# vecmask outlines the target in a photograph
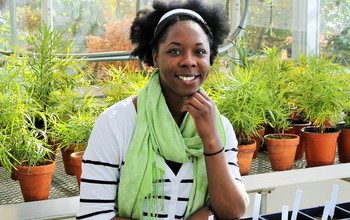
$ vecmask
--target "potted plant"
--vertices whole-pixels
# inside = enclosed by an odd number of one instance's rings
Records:
[[[68,114],[61,114],[62,118],[55,118],[52,128],[52,135],[55,140],[59,143],[58,148],[61,152],[65,170],[68,175],[75,175],[74,169],[71,165],[71,155],[73,152],[84,151],[86,147],[88,140],[96,118],[102,112],[104,106],[97,105],[98,99],[95,103],[96,98],[88,93],[85,98],[81,98],[79,107],[70,113],[68,118],[64,118]]]
[[[296,76],[298,79],[297,87],[299,88],[295,92],[294,100],[297,106],[298,113],[302,113],[307,120],[311,121],[313,126],[306,127],[300,130],[305,146],[305,154],[307,167],[330,165],[334,163],[336,150],[337,139],[341,130],[335,127],[338,123],[342,115],[344,103],[346,103],[348,94],[346,93],[349,82],[345,80],[344,74],[346,74],[345,67],[337,63],[333,63],[334,59],[329,59],[327,55],[321,56],[314,55],[308,57],[304,55],[299,58],[296,62]]]
[[[36,105],[36,109],[34,117],[35,127],[42,131],[43,134],[47,135],[47,131],[50,130],[52,120],[43,121],[43,118],[48,119],[54,116],[52,111],[59,102],[58,98],[53,94],[77,87],[82,83],[82,79],[83,74],[78,74],[79,66],[79,62],[74,57],[69,55],[69,51],[71,44],[62,40],[63,32],[57,29],[51,30],[49,26],[42,25],[36,34],[27,36],[28,46],[26,49],[18,48],[16,52],[12,55],[5,58],[4,67],[4,72],[7,78],[11,77],[14,82],[18,82],[17,85],[11,85],[11,88],[2,91],[14,92],[26,96]],[[43,138],[42,140],[48,142],[44,145],[50,149],[55,152],[51,138]],[[44,118],[41,114],[45,114]]]
[[[23,141],[22,145],[17,145],[17,147],[21,147],[22,151],[22,159],[20,164],[16,166],[18,179],[19,181],[23,197],[25,202],[31,201],[44,200],[48,199],[52,178],[53,173],[55,169],[55,161],[47,159],[49,154],[50,156],[51,150],[45,145],[45,141],[39,136],[41,134],[35,134],[31,133],[24,133],[22,137],[20,137]],[[23,132],[27,131],[25,128]]]
[[[343,163],[347,163],[350,162],[350,85],[348,84],[347,88],[345,92],[347,95],[348,100],[347,100],[343,106],[343,116],[340,123],[338,123],[338,128],[342,130],[341,131],[338,138],[337,144],[338,150],[338,154],[339,162]],[[344,75],[343,73],[344,79],[345,81],[349,82],[350,80],[350,74],[346,73]]]
[[[267,149],[271,165],[272,170],[280,171],[284,170],[288,170],[292,169],[296,152],[300,139],[298,135],[285,133],[290,127],[290,123],[287,118],[290,113],[287,109],[276,105],[272,105],[270,111],[269,109],[268,122],[273,129],[275,133],[267,134],[264,137],[265,142]]]
[[[264,116],[263,105],[265,104],[263,88],[253,79],[255,73],[253,69],[237,66],[235,73],[230,70],[228,74],[222,73],[214,73],[209,76],[205,89],[208,91],[222,114],[227,117],[233,126],[238,142],[238,164],[240,168],[241,175],[245,175],[249,174],[253,158],[254,153],[256,149],[256,142],[253,137],[254,136],[258,135],[258,130],[261,125],[265,123]]]
[[[342,130],[341,131],[338,138],[337,145],[339,162],[344,163],[349,163],[350,161],[350,110],[346,111],[345,110],[344,115],[343,122],[338,124],[338,128]]]
[[[257,66],[261,75],[259,82],[265,88],[264,93],[266,97],[264,108],[266,125],[269,131],[264,136],[264,141],[267,149],[271,164],[272,170],[284,170],[291,169],[293,165],[297,145],[299,142],[299,136],[286,134],[285,131],[289,129],[290,125],[288,118],[291,114],[291,107],[289,101],[288,101],[294,87],[291,72],[293,68],[293,62],[282,58],[279,53],[278,49],[275,47],[265,47],[254,61],[253,65]]]
[[[55,141],[50,138],[55,137],[52,127],[52,123],[59,117],[63,116],[62,112],[67,113],[67,111],[57,111],[57,107],[60,103],[59,95],[71,91],[75,91],[82,85],[83,79],[76,71],[79,67],[77,60],[68,54],[70,45],[62,41],[63,32],[56,30],[51,30],[46,26],[40,26],[39,33],[28,36],[29,47],[25,50],[20,50],[12,56],[6,57],[6,61],[3,68],[7,78],[12,78],[6,82],[11,82],[3,91],[7,92],[3,95],[11,98],[7,108],[2,109],[1,115],[6,119],[0,123],[7,141],[5,150],[7,157],[2,159],[4,161],[11,161],[17,171],[18,178],[23,189],[22,181],[27,174],[32,177],[36,174],[38,169],[48,167],[50,168],[50,172],[46,171],[39,176],[48,176],[49,180],[42,182],[36,179],[30,181],[33,188],[34,183],[39,183],[40,187],[45,188],[47,192],[40,196],[35,195],[30,197],[25,196],[25,201],[47,199],[50,188],[52,174],[56,163],[51,159],[54,157],[51,144]]]
[[[22,90],[18,89],[16,90],[8,90],[8,105],[2,109],[1,120],[1,139],[3,144],[1,147],[4,151],[2,162],[11,173],[16,173],[21,188],[24,201],[31,201],[48,199],[52,177],[55,167],[55,162],[49,159],[51,154],[50,150],[46,144],[46,120],[45,115],[40,112],[38,104],[34,101]],[[38,129],[35,125],[35,120],[39,115],[44,125],[42,129]],[[11,85],[19,85],[16,81]],[[5,99],[2,100],[4,105]]]
[[[265,131],[263,135],[266,134],[275,133],[274,129],[269,122],[270,117],[268,117],[271,113],[271,105],[277,104],[279,108],[284,107],[283,112],[288,112],[287,108],[291,109],[291,105],[288,100],[290,96],[293,92],[293,78],[291,74],[291,70],[293,69],[293,61],[284,59],[280,55],[279,50],[275,47],[265,47],[254,57],[249,60],[243,59],[245,68],[255,68],[257,74],[255,74],[254,78],[258,84],[260,84],[264,89],[264,93],[267,98],[266,99],[263,110],[264,112],[266,124],[265,125]],[[264,141],[262,150],[266,149],[266,144]]]

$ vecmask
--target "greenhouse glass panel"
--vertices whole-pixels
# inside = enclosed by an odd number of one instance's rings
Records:
[[[14,1],[6,0],[2,0],[0,3],[0,12],[1,10],[0,19],[0,49],[6,51],[11,51],[13,46],[17,45],[25,47],[26,43],[26,37],[30,34],[35,32],[40,24],[41,18],[41,6],[40,8],[41,0],[20,0]]]
[[[336,56],[337,60],[345,63],[345,60],[350,61],[350,11],[350,0],[336,0],[338,1],[330,0],[321,0],[321,6],[320,39],[320,53],[327,53],[332,56]]]
[[[289,58],[291,54],[292,38],[292,0],[281,1],[265,0],[267,1],[262,0],[258,1],[250,1],[248,19],[246,28],[243,37],[243,41],[246,46],[248,51],[252,53],[261,49],[266,46],[270,47],[275,46],[283,49],[288,52]]]
[[[53,0],[53,24],[55,28],[59,28],[65,30],[65,35],[67,39],[74,42],[73,47],[73,51],[82,53],[89,52],[104,52],[130,50],[131,46],[128,39],[129,35],[128,29],[130,28],[131,20],[135,15],[136,11],[136,0],[104,0],[100,1],[96,0],[83,0],[79,1],[67,0]]]

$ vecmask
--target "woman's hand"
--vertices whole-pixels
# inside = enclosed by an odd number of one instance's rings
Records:
[[[221,147],[221,142],[220,137],[217,129],[216,118],[216,108],[214,103],[203,91],[198,91],[191,96],[185,101],[183,106],[181,110],[184,112],[186,111],[189,112],[193,119],[198,133],[203,142],[204,146],[214,146]],[[212,150],[215,151],[215,149]]]

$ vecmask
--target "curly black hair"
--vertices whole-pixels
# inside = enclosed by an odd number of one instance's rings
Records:
[[[160,41],[164,40],[168,27],[179,20],[193,20],[203,27],[203,29],[208,35],[210,46],[210,64],[212,65],[218,53],[218,48],[224,41],[230,30],[227,16],[224,8],[221,4],[210,5],[205,3],[201,0],[173,1],[168,3],[157,0],[153,2],[152,8],[144,8],[138,12],[131,26],[130,38],[132,43],[135,47],[131,55],[136,56],[148,66],[154,66],[153,62],[152,53],[153,50],[158,50],[158,46]],[[161,17],[169,11],[178,8],[189,9],[198,13],[204,20],[206,24],[202,23],[190,16],[179,15],[174,17],[162,31],[157,36],[155,40],[154,36],[154,32]],[[202,25],[208,26],[206,28]]]

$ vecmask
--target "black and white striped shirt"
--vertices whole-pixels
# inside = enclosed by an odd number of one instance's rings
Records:
[[[135,129],[137,115],[130,96],[129,98],[117,103],[106,110],[97,120],[89,140],[88,146],[84,154],[82,169],[83,169],[81,181],[80,196],[80,206],[77,215],[77,219],[110,219],[118,215],[118,188],[120,175],[123,169],[126,153]],[[193,181],[193,163],[189,162],[182,165],[176,176],[165,162],[163,163],[166,168],[164,184],[164,210],[158,210],[157,219],[183,219],[189,198]],[[226,132],[226,147],[225,154],[231,170],[237,181],[246,195],[247,202],[249,199],[242,182],[237,163],[237,141],[231,125],[225,117],[222,117],[223,124]],[[146,220],[148,215],[147,203],[145,200],[144,207],[144,215]]]

